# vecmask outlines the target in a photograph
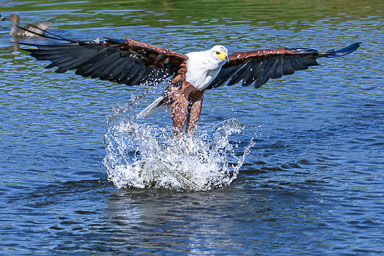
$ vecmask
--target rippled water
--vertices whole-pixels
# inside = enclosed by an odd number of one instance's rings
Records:
[[[160,112],[144,120],[132,122],[130,116],[145,107],[158,96],[162,88],[158,88],[147,94],[141,89],[76,76],[72,73],[56,74],[14,47],[8,34],[10,23],[0,22],[0,172],[1,176],[0,255],[63,255],[67,254],[104,255],[120,254],[133,255],[151,254],[234,255],[375,255],[384,253],[384,117],[383,60],[384,22],[382,1],[295,1],[241,2],[127,1],[81,1],[64,3],[52,1],[0,1],[1,14],[20,13],[23,24],[43,19],[57,18],[50,30],[64,36],[79,39],[93,39],[99,37],[128,37],[184,53],[204,49],[218,43],[229,46],[230,51],[275,47],[309,47],[317,49],[331,49],[362,41],[362,46],[356,52],[343,58],[318,60],[322,64],[281,79],[270,81],[261,88],[222,87],[206,93],[202,116],[197,129],[198,136],[192,143],[203,156],[211,154],[215,131],[221,127],[235,127],[237,132],[221,137],[225,149],[219,157],[209,158],[222,165],[215,166],[212,178],[226,172],[229,182],[207,187],[206,192],[181,191],[175,187],[161,188],[168,176],[161,176],[161,169],[147,167],[147,171],[157,171],[146,184],[156,184],[153,188],[126,188],[131,162],[123,166],[122,178],[113,179],[116,169],[110,167],[135,154],[141,147],[128,148],[112,162],[110,157],[116,148],[109,145],[122,145],[132,139],[128,131],[132,129],[151,135],[162,149],[170,144],[166,135],[170,130],[169,113]],[[132,95],[144,96],[132,112],[127,108],[132,102]],[[148,155],[153,155],[154,144],[143,144],[148,146]],[[108,140],[117,134],[117,144],[110,144]],[[154,154],[161,161],[168,158]]]

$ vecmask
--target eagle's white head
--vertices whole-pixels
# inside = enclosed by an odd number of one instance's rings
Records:
[[[228,49],[225,47],[221,45],[215,45],[209,50],[212,57],[213,58],[219,61],[219,62],[223,61],[228,60]]]
[[[217,45],[208,50],[197,52],[193,52],[186,54],[189,57],[186,63],[187,67],[186,77],[186,81],[193,85],[197,90],[202,90],[208,87],[210,83],[215,79],[218,74],[228,58],[228,49],[221,45]]]

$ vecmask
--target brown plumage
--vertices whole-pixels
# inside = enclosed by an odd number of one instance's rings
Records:
[[[48,60],[52,62],[46,68],[58,67],[55,72],[61,73],[70,70],[75,70],[75,73],[82,76],[102,79],[129,85],[153,85],[161,83],[168,78],[172,78],[170,85],[164,90],[164,94],[138,115],[142,117],[149,115],[156,107],[165,104],[170,105],[174,132],[180,135],[186,125],[186,133],[192,133],[200,116],[203,99],[203,95],[206,90],[221,86],[225,84],[232,85],[241,81],[243,86],[254,84],[255,89],[266,83],[269,79],[278,78],[318,64],[316,59],[322,57],[336,57],[345,55],[355,51],[361,43],[356,43],[342,49],[322,52],[306,48],[284,48],[260,50],[245,52],[235,52],[228,56],[224,46],[216,46],[210,50],[196,53],[182,54],[147,44],[128,39],[121,40],[108,38],[103,41],[77,41],[65,39],[57,36],[46,36],[58,40],[66,40],[67,43],[44,45],[28,44],[38,47],[33,49],[26,49],[34,57],[39,60]],[[205,58],[209,60],[214,59],[218,64],[210,80],[202,86],[191,83],[188,79],[194,71],[188,70],[196,67],[191,64],[210,53],[214,49],[219,59]]]

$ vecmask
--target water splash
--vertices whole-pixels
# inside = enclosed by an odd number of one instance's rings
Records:
[[[141,188],[166,188],[175,190],[206,191],[226,186],[236,179],[240,168],[253,145],[253,141],[246,147],[243,154],[239,157],[235,155],[235,149],[238,145],[229,143],[229,135],[243,131],[241,125],[234,119],[224,121],[211,135],[189,136],[178,138],[170,134],[169,129],[152,127],[148,125],[137,123],[133,114],[133,105],[128,105],[123,107],[119,106],[113,111],[113,115],[109,119],[105,139],[106,155],[103,161],[108,173],[108,178],[118,188],[128,187]],[[235,163],[231,164],[229,159]]]

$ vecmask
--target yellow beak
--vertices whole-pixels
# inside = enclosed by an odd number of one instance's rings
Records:
[[[222,61],[226,60],[227,56],[227,53],[223,52],[219,52],[221,53],[217,55],[219,59],[224,60]]]

